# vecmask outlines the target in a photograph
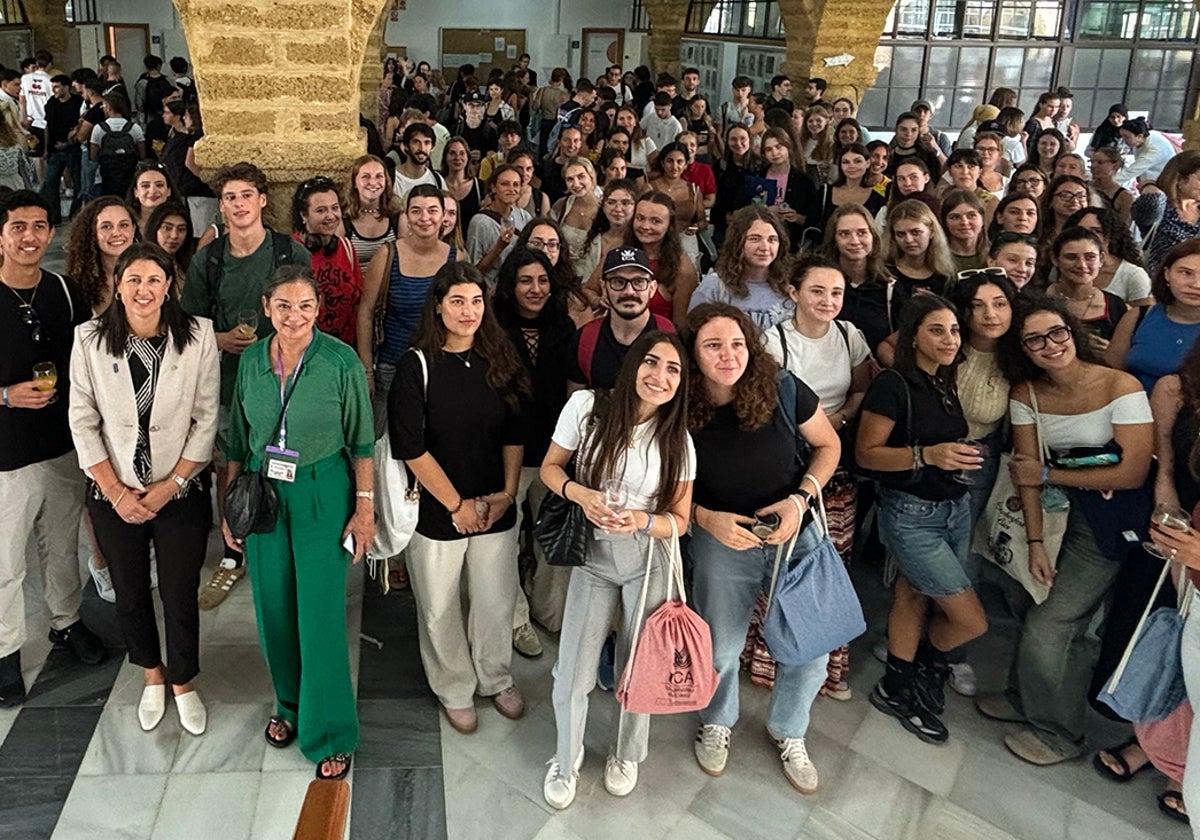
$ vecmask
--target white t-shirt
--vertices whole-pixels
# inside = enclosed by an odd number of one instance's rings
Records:
[[[119,117],[109,117],[104,122],[111,131],[116,131],[122,129],[127,121],[123,118]],[[130,122],[130,134],[135,143],[144,142],[145,136],[142,128],[135,123]],[[93,127],[89,140],[91,144],[99,145],[105,132],[99,124]]]
[[[619,477],[627,495],[626,510],[648,510],[657,491],[661,466],[660,453],[653,437],[653,429],[656,421],[652,419],[636,426],[633,432],[633,444],[627,452],[623,472]],[[580,390],[571,395],[561,413],[551,440],[565,449],[575,452],[580,451],[589,433],[590,417],[594,403],[594,391]],[[685,462],[679,481],[694,481],[696,457],[690,433],[686,439],[687,450]]]
[[[21,77],[20,92],[25,98],[26,113],[32,120],[33,127],[45,129],[45,106],[52,93],[50,76],[43,70],[38,69],[25,74]]]
[[[420,184],[431,184],[444,190],[444,183],[436,173],[427,167],[423,174],[414,179],[407,178],[397,167],[395,172],[393,190],[403,205],[410,190]]]
[[[677,118],[672,116],[662,119],[653,111],[650,115],[642,118],[640,124],[647,137],[653,141],[657,150],[674,141],[684,129]]]
[[[870,357],[870,350],[862,331],[852,323],[840,321],[831,325],[825,336],[818,339],[809,338],[798,331],[790,320],[765,331],[764,336],[767,350],[781,365],[785,364],[783,348],[779,334],[782,330],[787,349],[786,368],[812,389],[819,396],[821,409],[827,413],[835,412],[845,403],[852,381],[852,369]],[[846,330],[845,339],[838,327],[839,323]]]
[[[1140,300],[1151,296],[1151,279],[1145,270],[1130,262],[1122,260],[1105,290],[1120,297],[1126,301]]]

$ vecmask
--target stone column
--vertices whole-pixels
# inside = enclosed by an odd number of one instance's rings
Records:
[[[893,0],[836,0],[832,2],[812,1],[822,7],[816,9],[815,26],[811,31],[807,56],[798,48],[796,57],[805,61],[801,66],[807,70],[808,76],[824,78],[829,84],[824,98],[829,101],[844,96],[858,103],[867,89],[873,85],[877,75],[874,58],[884,24],[893,4]],[[848,65],[826,66],[824,59],[847,54],[854,58]],[[804,0],[781,0],[781,5],[799,2]],[[791,37],[789,33],[789,62],[792,56]]]
[[[195,146],[196,160],[207,175],[226,164],[247,159],[262,169],[271,183],[268,217],[279,230],[289,230],[288,209],[295,184],[317,173],[345,181],[352,160],[365,152],[365,136],[358,124],[361,77],[367,43],[386,0],[277,0],[269,5],[246,0],[175,0],[186,33],[203,110],[205,135]]]
[[[24,0],[23,5],[27,22],[33,32],[35,50],[46,49],[54,56],[56,65],[61,66],[68,46],[66,34],[65,0]]]
[[[658,73],[667,72],[678,78],[681,69],[680,54],[680,44],[686,24],[689,0],[644,0],[651,27],[649,54],[653,80]]]

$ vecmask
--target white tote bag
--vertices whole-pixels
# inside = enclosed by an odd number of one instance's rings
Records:
[[[405,464],[392,456],[389,436],[385,434],[376,444],[373,457],[375,495],[376,535],[367,553],[369,561],[382,566],[381,578],[386,580],[387,572],[386,560],[400,554],[407,546],[415,530],[418,517],[420,486],[414,479],[410,485]],[[413,349],[421,365],[423,390],[428,384],[428,370],[423,351]]]

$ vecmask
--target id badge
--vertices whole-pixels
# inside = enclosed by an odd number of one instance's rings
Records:
[[[275,446],[266,446],[266,454],[267,478],[287,482],[294,482],[298,463],[298,452]]]

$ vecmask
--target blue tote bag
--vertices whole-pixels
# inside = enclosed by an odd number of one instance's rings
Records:
[[[1130,642],[1111,677],[1096,698],[1133,723],[1149,723],[1164,719],[1186,699],[1187,694],[1183,676],[1180,647],[1182,633],[1191,599],[1192,584],[1185,574],[1180,608],[1163,607],[1152,611],[1153,605],[1170,569],[1171,561],[1166,561],[1159,579]]]
[[[788,665],[801,665],[837,649],[865,632],[866,625],[860,602],[845,565],[829,537],[821,490],[817,487],[811,527],[820,529],[822,533],[816,546],[803,556],[791,560],[799,531],[786,546],[778,546],[772,575],[767,609],[762,630],[763,640],[775,661]],[[803,510],[799,502],[793,499],[800,511],[803,521]]]

